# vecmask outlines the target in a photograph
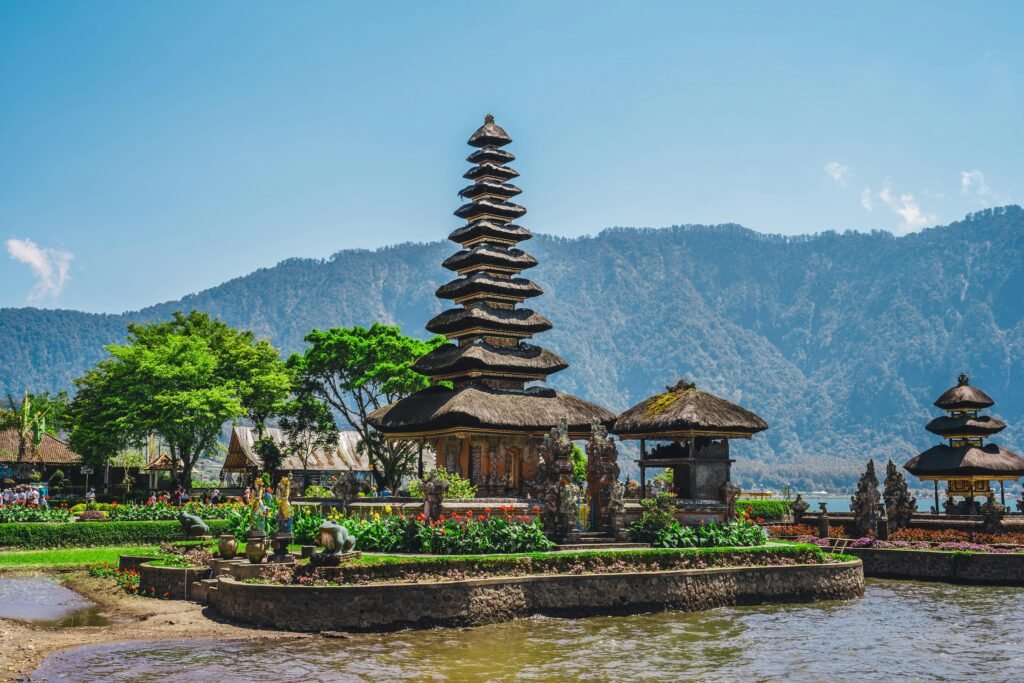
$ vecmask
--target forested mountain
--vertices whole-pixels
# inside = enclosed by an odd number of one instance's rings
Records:
[[[619,411],[684,376],[756,411],[772,425],[767,433],[736,445],[738,477],[745,483],[789,481],[804,488],[848,485],[867,458],[904,460],[936,440],[922,426],[936,411],[930,403],[964,371],[997,401],[995,412],[1012,426],[998,440],[1020,452],[1024,444],[1024,209],[1014,206],[974,213],[961,222],[897,238],[888,233],[827,233],[798,237],[766,236],[735,225],[606,230],[595,237],[564,239],[540,236],[522,245],[541,261],[529,274],[546,292],[531,304],[556,324],[542,341],[572,364],[551,383]],[[183,299],[119,316],[27,308],[0,310],[0,392],[71,389],[71,380],[104,355],[102,345],[122,340],[127,321],[162,319],[175,310],[201,309],[269,337],[287,353],[299,349],[309,329],[384,321],[399,324],[408,334],[425,336],[424,323],[442,308],[433,291],[451,276],[439,263],[454,251],[452,243],[402,244],[374,251],[344,250],[325,260],[292,259]]]

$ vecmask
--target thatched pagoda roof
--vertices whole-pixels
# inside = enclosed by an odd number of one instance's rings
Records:
[[[503,183],[490,180],[483,180],[468,186],[459,191],[459,196],[469,198],[477,197],[483,195],[490,195],[502,197],[511,197],[521,194],[522,190],[516,186],[508,183]]]
[[[539,285],[525,278],[499,278],[484,272],[476,272],[466,277],[455,280],[445,284],[437,289],[436,296],[443,299],[462,299],[481,294],[492,294],[498,297],[515,299],[519,301],[540,295],[544,292]]]
[[[497,223],[482,219],[456,229],[449,236],[450,240],[468,247],[477,242],[484,241],[513,244],[530,239],[534,236],[528,229],[511,223]]]
[[[503,164],[509,163],[515,160],[515,156],[511,153],[507,151],[493,147],[486,147],[474,151],[465,159],[472,164],[488,163]]]
[[[525,337],[551,329],[552,323],[545,317],[529,309],[503,309],[493,308],[484,303],[470,308],[449,309],[436,316],[426,324],[426,329],[432,333],[445,335],[450,337],[461,336],[467,333],[478,335],[514,336]]]
[[[485,117],[485,123],[472,134],[468,140],[468,144],[475,147],[500,147],[510,143],[512,140],[502,127],[496,124],[492,115],[488,114]]]
[[[566,418],[571,436],[582,437],[589,435],[593,419],[607,425],[615,419],[613,414],[601,407],[574,396],[546,388],[534,387],[523,390],[504,390],[478,385],[468,385],[452,390],[435,387],[419,392],[371,413],[367,419],[374,428],[392,437],[430,436],[439,434],[480,432],[543,435]]]
[[[534,257],[518,249],[513,248],[503,249],[485,243],[476,245],[470,249],[460,250],[442,262],[442,266],[450,270],[460,272],[472,270],[485,270],[489,267],[499,270],[519,271],[534,267],[538,262]]]
[[[520,176],[517,171],[509,167],[499,164],[489,162],[485,162],[478,165],[471,167],[467,172],[463,174],[463,178],[475,181],[482,178],[495,178],[503,180],[507,180]]]
[[[526,209],[520,205],[487,197],[482,197],[469,203],[462,205],[455,211],[455,215],[468,221],[480,220],[488,218],[506,221],[516,220],[526,214]]]
[[[982,416],[972,417],[968,415],[963,415],[956,417],[946,415],[935,418],[928,423],[925,428],[932,433],[945,437],[956,437],[960,436],[971,437],[985,437],[1002,431],[1006,426],[1005,422],[990,416]]]
[[[988,475],[994,478],[1013,478],[1024,476],[1024,458],[996,444],[988,444],[979,447],[969,445],[954,447],[943,444],[934,446],[911,459],[903,467],[916,477],[947,477]]]
[[[673,387],[667,387],[665,392],[648,398],[619,415],[611,431],[621,438],[668,438],[698,435],[721,436],[733,438],[747,438],[769,427],[761,417],[750,411],[715,395],[696,389],[692,383],[681,381]]]
[[[966,410],[981,409],[991,407],[995,402],[983,391],[970,385],[968,376],[962,372],[958,379],[958,384],[945,392],[935,401],[934,405],[945,410]]]
[[[468,374],[483,371],[494,373],[510,373],[535,376],[546,376],[564,369],[568,367],[568,363],[550,351],[534,345],[523,343],[513,347],[499,347],[483,342],[466,345],[445,344],[417,360],[413,365],[413,369],[422,374],[433,377],[463,373]]]

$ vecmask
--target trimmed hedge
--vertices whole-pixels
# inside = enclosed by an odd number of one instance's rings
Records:
[[[790,512],[789,506],[791,501],[773,500],[739,499],[736,504],[737,511],[746,511],[748,507],[752,508],[751,517],[754,518],[760,517],[766,520],[780,520],[785,518]]]
[[[427,578],[451,578],[453,572],[469,577],[484,574],[495,576],[510,576],[552,573],[576,573],[606,569],[617,571],[657,571],[717,567],[756,566],[775,566],[791,564],[822,564],[832,557],[813,544],[790,544],[751,548],[713,548],[606,550],[520,554],[516,555],[412,557],[362,557],[364,561],[316,570],[308,565],[299,566],[300,573],[318,573],[343,583],[355,583],[406,579],[411,575]]]
[[[136,522],[81,522],[65,524],[46,524],[42,523],[24,524],[0,524],[0,547],[25,549],[80,546],[131,545],[135,544],[154,545],[163,542],[185,540],[185,534],[180,524],[176,521]],[[207,522],[213,536],[231,532],[226,520],[211,520]]]

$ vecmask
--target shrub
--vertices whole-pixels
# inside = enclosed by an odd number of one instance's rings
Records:
[[[737,500],[736,507],[737,512],[741,511],[745,511],[755,518],[759,517],[768,520],[780,520],[785,518],[789,513],[789,502],[780,500]]]
[[[760,527],[744,518],[727,524],[711,523],[685,527],[676,521],[658,533],[652,544],[656,547],[669,548],[705,548],[748,547],[764,545],[767,540],[767,533]]]
[[[429,524],[423,519],[408,519],[395,515],[376,516],[370,519],[348,517],[337,520],[357,537],[356,549],[372,552],[413,553],[456,555],[535,552],[549,550],[555,547],[544,535],[539,523],[507,514],[503,516],[463,517],[456,514]]]
[[[304,497],[313,498],[334,498],[335,496],[331,489],[320,485],[309,485],[304,492]]]
[[[630,533],[635,541],[643,543],[655,543],[660,534],[669,528],[674,524],[678,525],[675,516],[674,496],[669,493],[664,493],[652,498],[640,499],[642,510],[641,518],[631,526]]]
[[[0,524],[43,522],[52,523],[66,523],[72,520],[69,510],[58,508],[50,508],[32,505],[16,504],[0,508]]]
[[[144,522],[82,522],[67,524],[0,524],[0,547],[37,548],[116,545],[151,545],[166,541],[185,540],[185,534],[178,521]],[[206,523],[210,526],[212,536],[228,532],[228,522],[221,520],[212,520]]]
[[[190,501],[179,507],[160,502],[153,505],[143,505],[131,504],[109,506],[108,511],[109,518],[116,521],[166,521],[177,520],[178,514],[183,510],[196,515],[205,520],[227,519],[231,509],[241,504],[235,503],[211,505]]]
[[[103,521],[108,520],[107,513],[99,510],[86,510],[81,513],[78,518],[78,522],[95,521]]]
[[[445,493],[444,498],[449,499],[472,499],[476,497],[477,487],[468,479],[463,478],[457,473],[449,473],[443,468],[438,468],[436,471],[439,478],[449,483],[449,487]],[[415,498],[423,498],[422,485],[422,481],[418,480],[413,480],[408,485],[409,496]]]

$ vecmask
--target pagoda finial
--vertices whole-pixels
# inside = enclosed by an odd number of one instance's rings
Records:
[[[494,123],[494,116],[489,113],[485,115],[485,124],[490,124]]]
[[[680,379],[675,385],[670,387],[666,387],[666,391],[670,393],[673,392],[695,390],[695,382],[688,381],[685,379]]]
[[[965,386],[969,385],[969,378],[967,374],[963,372],[961,372],[958,378],[958,386]]]

